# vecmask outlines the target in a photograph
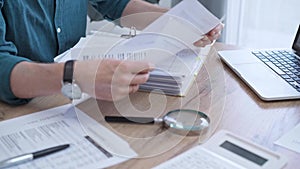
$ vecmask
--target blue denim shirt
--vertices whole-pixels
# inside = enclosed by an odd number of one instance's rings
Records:
[[[10,75],[13,68],[17,63],[24,61],[33,61],[37,62],[50,63],[54,61],[54,57],[67,50],[76,44],[81,37],[85,36],[87,12],[87,6],[88,0],[0,0],[0,7],[1,11],[0,20],[0,78],[0,100],[12,104],[23,104],[28,102],[28,99],[22,99],[15,97],[10,88]],[[120,17],[129,0],[89,0],[96,9],[106,18],[114,20]]]

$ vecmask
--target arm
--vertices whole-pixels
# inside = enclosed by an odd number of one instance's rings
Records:
[[[1,79],[0,92],[0,98],[1,100],[10,104],[23,104],[28,102],[28,98],[31,98],[35,96],[45,95],[47,91],[46,89],[49,88],[49,93],[57,89],[59,85],[55,83],[51,83],[42,88],[41,85],[48,82],[46,78],[50,74],[50,70],[57,71],[57,68],[53,69],[53,65],[50,66],[33,63],[28,59],[20,56],[18,56],[17,49],[14,43],[6,41],[6,22],[1,11],[0,16],[0,75]],[[4,1],[0,1],[0,6],[2,12],[3,2]],[[58,73],[56,79],[60,78]],[[55,78],[51,76],[50,79],[52,80]],[[45,70],[44,67],[48,67]]]
[[[14,95],[18,98],[32,98],[40,96],[44,96],[58,93],[60,92],[63,68],[64,65],[62,63],[56,64],[45,64],[30,62],[19,62],[13,69],[11,73],[10,81],[11,89]]]
[[[94,8],[103,15],[104,18],[107,19],[115,21],[115,22],[120,24],[123,26],[129,27],[134,26],[139,29],[142,29],[157,18],[163,13],[167,11],[167,9],[158,6],[144,1],[142,0],[105,0],[101,1],[97,0],[89,0],[89,2],[93,8]],[[146,14],[147,12],[151,12],[153,14]],[[139,13],[139,15],[134,15],[132,14],[136,14]],[[143,14],[141,16],[141,13],[145,13]]]
[[[60,93],[63,70],[64,64],[60,63],[45,64],[33,62],[30,60],[18,55],[17,48],[12,42],[7,42],[6,38],[8,34],[6,30],[6,24],[9,19],[4,19],[2,12],[5,11],[2,7],[4,2],[0,0],[0,6],[1,10],[0,17],[0,75],[1,79],[0,92],[0,100],[12,104],[23,104],[28,102],[28,98]],[[145,82],[148,78],[148,72],[151,66],[147,63],[133,63],[129,61],[103,60],[98,60],[96,61],[79,61],[75,63],[75,71],[74,76],[75,80],[81,87],[83,91],[97,98],[108,100],[119,99],[138,89],[138,85]],[[31,44],[24,39],[22,38],[24,45]],[[40,53],[41,56],[44,53]]]
[[[121,23],[121,25],[129,27],[133,26],[140,30],[144,28],[159,17],[164,13],[168,11],[168,9],[160,7],[161,6],[156,5],[140,0],[131,0],[127,5],[122,14]]]
[[[11,42],[9,42],[5,40],[6,30],[6,24],[3,16],[1,11],[0,16],[0,78],[1,76],[0,85],[0,100],[11,104],[23,104],[28,102],[28,100],[26,99],[19,99],[15,97],[11,89],[10,80],[11,72],[14,67],[19,63],[25,61],[29,61],[28,59],[16,56],[17,54],[17,49],[15,45]],[[2,12],[3,1],[0,1],[0,8]]]
[[[127,5],[122,14],[121,23],[124,27],[125,26],[129,27],[134,26],[138,29],[142,29],[144,28],[164,13],[168,11],[168,9],[160,7],[141,0],[131,0]],[[200,39],[194,43],[195,46],[202,47],[212,43],[215,40],[219,38],[221,34],[221,29],[222,31],[224,25],[220,24],[217,26],[212,30],[209,33],[208,32],[204,38]]]
[[[154,67],[148,63],[143,62],[137,63],[137,62],[113,60],[98,60],[96,61],[79,61],[75,62],[74,74],[74,78],[76,82],[81,88],[85,92],[98,99],[109,100],[118,100],[129,94],[137,91],[140,84],[146,82],[149,76],[148,72]],[[45,64],[28,62],[21,62],[14,67],[11,74],[11,89],[15,96],[19,98],[31,98],[39,96],[43,96],[60,93],[61,87],[61,82],[63,74],[64,63]]]
[[[152,4],[141,0],[107,0],[98,2],[97,0],[90,0],[94,8],[98,10],[104,17],[104,18],[108,18],[112,20],[120,18],[119,22],[120,20],[121,25],[128,27],[134,26],[138,29],[142,29],[144,28],[156,19],[169,10],[170,9],[163,8],[157,5]],[[199,47],[203,47],[211,43],[219,37],[223,28],[221,23],[208,33],[207,33],[205,37],[195,42],[194,45]]]

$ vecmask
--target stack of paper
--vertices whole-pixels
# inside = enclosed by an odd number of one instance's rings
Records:
[[[90,37],[85,38],[80,41],[78,45],[71,49],[71,53],[72,59],[81,60],[106,59],[131,60],[141,61],[145,61],[150,62],[154,64],[156,69],[150,72],[150,76],[148,80],[145,84],[140,85],[139,91],[150,91],[158,93],[163,93],[169,95],[183,96],[188,90],[198,72],[201,67],[203,60],[198,57],[198,53],[194,50],[190,49],[183,49],[177,53],[173,53],[156,47],[146,48],[128,48],[125,50],[123,49],[128,43],[121,48],[118,46],[111,45],[105,46],[98,46],[88,45],[88,47],[81,47],[81,45],[86,43],[91,44],[96,44],[107,39],[111,39],[110,35],[102,36]],[[128,40],[122,39],[118,39],[116,43],[124,43],[124,41],[128,42]]]
[[[146,91],[157,92],[171,95],[184,96],[193,82],[203,63],[204,59],[202,56],[198,56],[200,48],[196,49],[193,43],[198,40],[204,35],[220,23],[220,20],[213,15],[196,0],[184,0],[159,18],[134,37],[129,39],[122,38],[118,35],[105,32],[98,32],[81,40],[71,51],[72,58],[78,60],[101,59],[110,58],[122,60],[134,60],[151,62],[155,65],[156,69],[150,73],[150,78],[146,83],[140,86],[140,91]]]
[[[197,54],[192,50],[186,49],[180,51],[174,55],[170,56],[167,60],[157,64],[158,69],[155,70],[150,73],[150,76],[148,81],[140,86],[140,90],[145,91],[152,91],[165,94],[172,95],[184,96],[186,92],[187,92],[202,64],[201,60],[197,56]]]

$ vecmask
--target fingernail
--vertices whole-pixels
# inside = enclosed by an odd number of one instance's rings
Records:
[[[196,46],[201,47],[203,45],[203,41],[198,41],[193,44]]]
[[[208,40],[208,38],[209,37],[205,36],[201,39],[206,40]],[[201,42],[201,41],[200,40],[200,42]]]
[[[150,65],[149,63],[150,69],[154,69],[155,68],[155,64],[154,63],[150,63]]]

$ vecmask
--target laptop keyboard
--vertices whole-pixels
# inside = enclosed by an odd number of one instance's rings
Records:
[[[277,50],[275,51],[260,51],[252,52],[254,55],[262,61],[279,75],[292,86],[299,92],[300,92],[300,61],[294,53],[290,51],[282,50]]]

